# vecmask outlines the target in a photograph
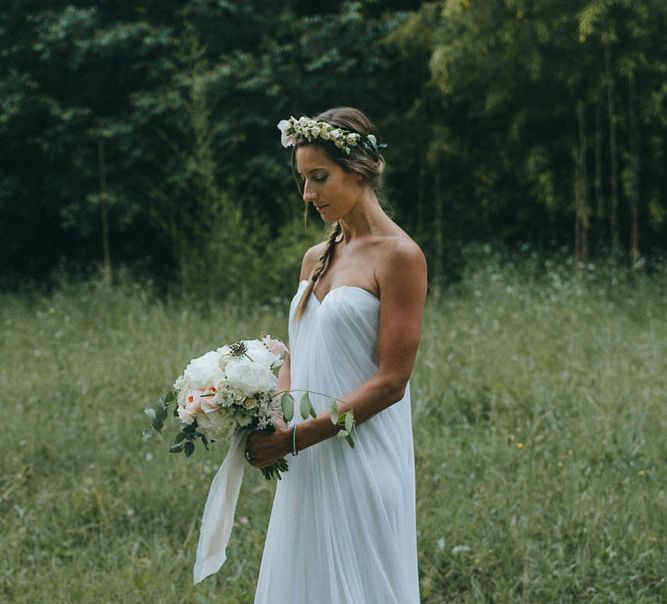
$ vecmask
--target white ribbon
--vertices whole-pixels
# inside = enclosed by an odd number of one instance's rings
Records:
[[[208,576],[217,572],[226,560],[226,547],[229,541],[233,525],[236,506],[243,477],[243,472],[245,464],[244,453],[248,432],[237,432],[232,437],[229,449],[225,458],[211,484],[204,509],[194,568],[194,584],[198,583]]]

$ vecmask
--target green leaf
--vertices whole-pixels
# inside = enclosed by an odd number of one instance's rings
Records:
[[[287,424],[293,419],[294,413],[294,399],[290,393],[284,393],[281,399],[281,406],[284,420]]]
[[[330,407],[330,416],[332,424],[337,425],[339,420],[339,411],[338,406],[336,400],[333,400]]]
[[[173,388],[169,390],[169,391],[164,398],[164,401],[165,405],[169,405],[171,403],[176,401],[177,400],[177,396],[176,392]]]
[[[195,450],[195,446],[193,442],[186,442],[184,448],[184,452],[186,457],[190,457],[194,452]]]
[[[347,437],[349,433],[344,430],[341,430],[336,434],[337,438],[342,439]]]
[[[354,448],[355,446],[355,442],[351,434],[346,437],[346,439],[351,448]]]
[[[183,443],[179,443],[171,446],[169,450],[170,453],[179,453],[183,451],[184,445]]]
[[[310,410],[312,406],[308,393],[307,392],[302,395],[300,403],[300,412],[302,419],[306,419],[310,414]]]
[[[348,411],[345,415],[345,430],[350,434],[354,426],[354,417],[352,412]]]
[[[162,420],[156,418],[152,422],[151,421],[153,429],[160,433],[164,425]]]
[[[181,442],[186,438],[186,434],[183,432],[181,432],[177,434],[175,438],[175,443],[177,443]]]

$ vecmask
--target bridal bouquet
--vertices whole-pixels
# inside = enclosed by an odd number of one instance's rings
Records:
[[[193,454],[197,440],[207,449],[210,442],[223,441],[230,443],[227,454],[211,484],[204,510],[194,569],[194,583],[217,571],[226,559],[226,549],[234,522],[234,515],[243,475],[246,434],[255,429],[274,429],[274,422],[282,417],[286,423],[293,419],[295,402],[291,391],[277,392],[277,371],[282,365],[287,349],[283,343],[267,335],[259,339],[241,341],[218,348],[190,361],[158,406],[145,409],[155,431],[161,432],[172,405],[174,418],[180,428],[170,449],[172,453],[183,453],[187,457]],[[331,404],[331,422],[340,428],[336,436],[346,439],[354,447],[353,433],[355,422],[352,410],[341,413],[334,398]],[[287,461],[282,457],[274,465],[261,469],[266,479],[281,479],[281,473],[288,470]],[[302,418],[317,416],[309,397],[309,391],[301,390],[300,410]],[[153,433],[145,431],[144,438],[150,438]]]
[[[170,405],[180,429],[169,452],[184,453],[187,458],[193,454],[198,440],[208,449],[209,442],[219,441],[230,442],[233,435],[244,430],[266,429],[273,430],[275,421],[281,417],[287,422],[292,420],[294,409],[294,400],[290,392],[277,393],[277,373],[288,349],[282,342],[267,335],[260,339],[244,340],[218,348],[192,360],[157,407],[148,408],[144,411],[151,419],[153,428],[161,433]],[[341,424],[340,438],[345,437],[354,446],[351,431],[355,422],[351,412],[339,414],[335,400],[332,404],[332,422]],[[282,457],[274,465],[261,469],[266,479],[281,478],[281,472],[288,469],[287,461]],[[306,391],[301,398],[300,410],[303,418],[317,415]],[[145,433],[149,439],[152,433]],[[348,416],[341,420],[340,415]]]
[[[274,421],[283,415],[281,403],[276,400],[277,371],[282,364],[287,349],[282,342],[267,335],[260,339],[240,341],[230,345],[226,345],[192,360],[157,407],[145,409],[155,430],[161,431],[170,406],[174,405],[173,413],[181,429],[169,451],[175,453],[183,452],[188,458],[195,450],[195,444],[199,439],[207,450],[210,441],[229,441],[238,430],[273,429]],[[266,478],[280,478],[280,472],[287,470],[287,462],[281,458],[276,464],[262,470]]]

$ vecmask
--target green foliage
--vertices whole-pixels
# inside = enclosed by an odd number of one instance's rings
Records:
[[[345,104],[359,106],[375,120],[388,144],[384,196],[398,222],[424,246],[435,282],[457,276],[462,242],[571,242],[575,219],[590,240],[591,254],[632,246],[633,256],[663,249],[667,222],[662,167],[665,161],[665,86],[667,5],[661,0],[574,0],[551,2],[441,0],[419,4],[402,2],[276,3],[265,0],[217,2],[140,2],[120,6],[101,3],[40,3],[18,0],[0,7],[0,31],[10,32],[0,54],[0,134],[4,142],[0,173],[1,279],[15,282],[27,275],[43,278],[58,265],[90,270],[98,264],[108,243],[112,264],[136,266],[212,305],[225,301],[241,274],[247,290],[235,295],[243,300],[289,296],[303,250],[319,239],[320,228],[303,232],[287,153],[280,146],[276,124],[280,119]]]
[[[411,384],[416,464],[418,541],[422,601],[426,604],[493,602],[606,602],[654,604],[665,600],[664,561],[667,557],[665,431],[667,376],[667,299],[665,266],[633,271],[596,263],[578,268],[571,261],[502,255],[481,247],[466,254],[468,268],[460,284],[428,300],[421,346]],[[216,313],[202,313],[182,300],[160,299],[140,284],[121,284],[111,288],[92,283],[59,290],[49,297],[4,295],[0,299],[1,406],[12,422],[0,462],[0,599],[18,604],[121,601],[125,603],[214,601],[231,604],[252,601],[274,488],[259,472],[246,472],[226,562],[220,573],[195,587],[190,584],[200,519],[209,485],[226,452],[219,447],[188,458],[166,454],[171,441],[141,442],[142,408],[156,400],[187,360],[224,342],[265,331],[285,340],[287,305],[220,307]],[[363,424],[355,430],[363,440]]]

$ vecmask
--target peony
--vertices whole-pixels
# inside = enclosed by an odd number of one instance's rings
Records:
[[[247,349],[246,354],[252,361],[261,365],[268,369],[272,369],[275,363],[279,360],[278,356],[273,354],[260,340],[245,340],[244,343]]]
[[[231,348],[229,345],[225,345],[215,350],[219,357],[219,365],[222,370],[224,370],[227,364],[234,358],[231,352]]]
[[[211,351],[191,361],[186,368],[183,377],[184,384],[189,388],[199,390],[204,390],[223,379],[224,375],[223,371],[219,363],[219,356],[217,352]]]
[[[277,379],[268,366],[240,358],[229,363],[226,369],[227,383],[230,388],[240,391],[248,397],[251,397],[260,392],[268,392],[275,388]],[[267,353],[271,354],[268,350]]]

